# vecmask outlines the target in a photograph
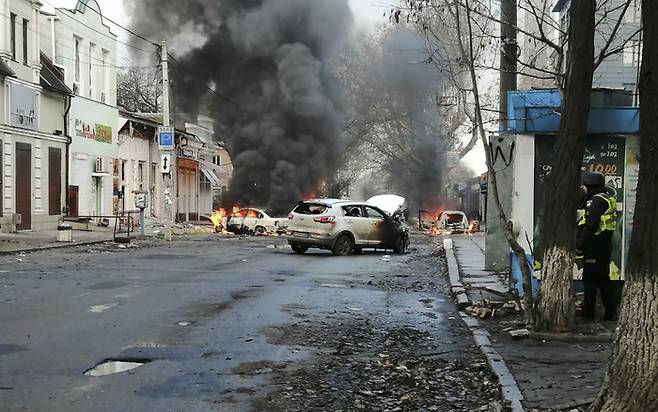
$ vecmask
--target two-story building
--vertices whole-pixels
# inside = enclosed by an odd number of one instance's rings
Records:
[[[65,118],[70,107],[70,91],[63,82],[63,74],[40,50],[40,9],[42,5],[38,0],[0,0],[0,223],[3,231],[52,229],[57,226],[65,205],[66,159],[68,140]]]
[[[68,119],[68,129],[71,140],[69,159],[70,172],[68,194],[69,216],[103,216],[114,215],[119,209],[118,183],[114,171],[118,156],[117,131],[118,111],[116,101],[117,67],[117,37],[104,22],[99,4],[94,0],[79,0],[74,9],[58,8],[51,15],[44,15],[41,27],[42,39],[41,49],[64,73],[66,84],[74,93]]]

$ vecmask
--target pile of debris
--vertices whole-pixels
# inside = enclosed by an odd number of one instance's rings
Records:
[[[482,319],[491,319],[498,315],[518,315],[523,313],[522,304],[518,301],[512,300],[507,302],[486,300],[488,299],[483,299],[478,302],[464,309],[464,312],[470,316]]]

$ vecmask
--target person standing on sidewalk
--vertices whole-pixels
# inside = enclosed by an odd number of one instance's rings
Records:
[[[610,267],[612,248],[612,239],[617,223],[617,207],[614,195],[611,190],[605,187],[605,176],[599,173],[586,173],[583,177],[583,182],[586,192],[584,200],[584,213],[578,224],[578,234],[576,246],[583,256],[583,271],[584,299],[582,313],[582,318],[586,320],[594,320],[597,292],[600,292],[605,309],[605,315],[604,320],[614,320],[616,316],[616,304],[610,274]]]

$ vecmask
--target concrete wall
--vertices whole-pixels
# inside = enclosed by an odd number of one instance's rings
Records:
[[[511,217],[514,222],[515,231],[518,231],[517,241],[530,254],[530,247],[526,239],[533,240],[534,228],[534,213],[535,153],[535,140],[534,136],[528,135],[515,135],[516,148],[514,158],[515,167],[513,173],[514,188],[512,194],[512,215]]]
[[[491,138],[492,153],[495,159],[494,164],[494,169],[497,173],[498,192],[504,211],[509,219],[512,215],[512,197],[514,181],[514,164],[513,160],[515,151],[514,135],[507,134]],[[509,247],[504,234],[504,228],[500,221],[493,196],[493,186],[489,180],[488,193],[488,200],[485,261],[485,269],[495,271],[504,271],[508,269],[510,264]]]

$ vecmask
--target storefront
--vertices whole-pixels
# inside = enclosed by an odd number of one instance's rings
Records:
[[[528,91],[510,93],[510,113],[515,113],[509,127],[513,133],[501,140],[513,139],[513,145],[509,146],[513,169],[511,182],[503,182],[502,187],[511,187],[511,217],[518,232],[518,241],[534,259],[540,263],[542,252],[540,225],[547,192],[546,181],[551,174],[558,173],[552,167],[554,147],[559,126],[559,93],[552,91]],[[619,217],[617,229],[613,236],[613,254],[610,270],[612,279],[623,279],[627,261],[627,255],[632,227],[639,167],[639,109],[624,101],[624,95],[618,96],[616,91],[599,90],[593,92],[593,99],[583,159],[583,172],[599,172],[605,175],[607,187],[615,192]],[[573,277],[580,280],[583,270],[575,268]],[[574,187],[574,196],[578,195],[579,187]],[[492,143],[491,150],[496,150],[496,145]]]

